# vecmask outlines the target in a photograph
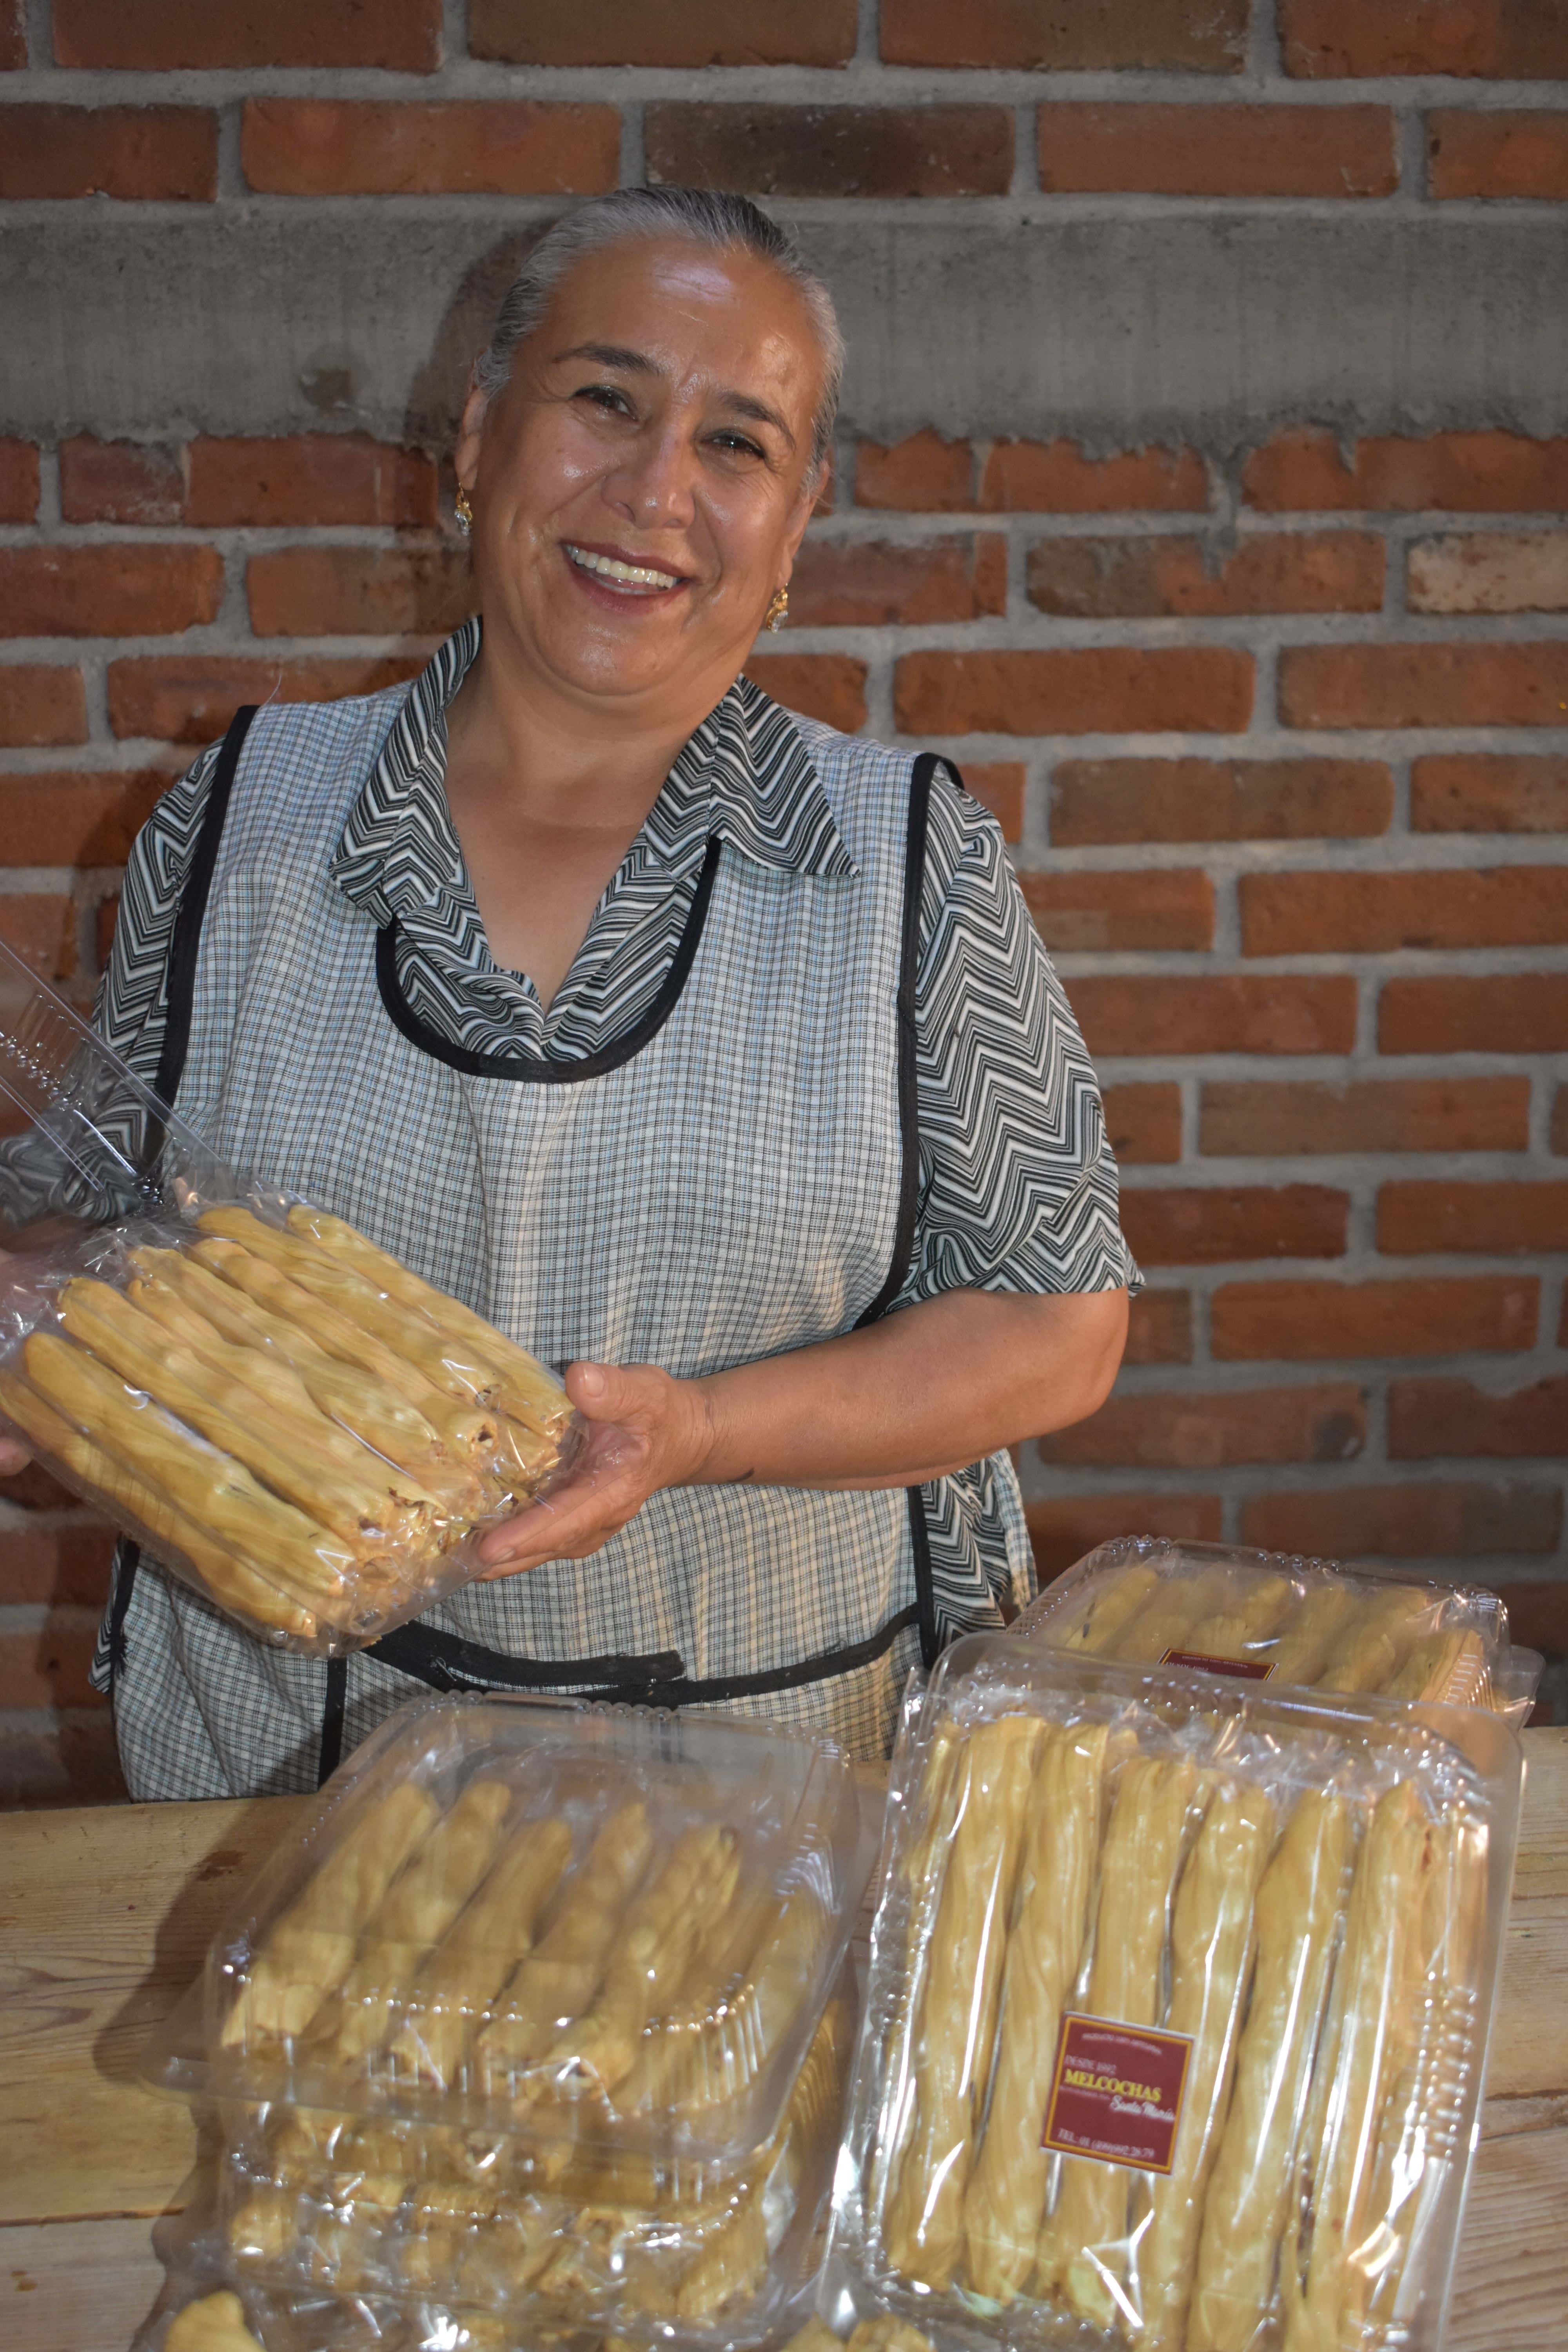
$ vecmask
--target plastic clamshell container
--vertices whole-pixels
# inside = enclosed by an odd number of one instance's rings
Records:
[[[730,2347],[772,2343],[810,2284],[813,2252],[838,2144],[858,2011],[851,1963],[844,1962],[773,2138],[738,2171],[598,2155],[449,2126],[367,2121],[303,2110],[226,2110],[219,2172],[219,2228],[231,2275],[295,2297],[327,2294],[487,2315],[517,2330],[510,2342],[595,2324],[649,2348],[668,2342]]]
[[[275,1856],[211,1951],[202,1975],[142,2060],[146,2080],[184,2095],[504,2134],[550,2166],[564,2158],[736,2171],[774,2136],[839,1969],[871,1859],[848,1761],[833,1744],[753,1723],[559,1700],[475,1696],[409,1701],[332,1778],[324,1809],[299,1842]]]
[[[1523,1759],[1515,1733],[1483,1710],[1197,1677],[1175,1667],[1121,1664],[1000,1636],[969,1636],[942,1655],[927,1692],[910,1696],[896,1760],[867,2005],[819,2310],[837,2327],[875,2314],[920,2326],[936,2344],[1168,2352],[1278,2352],[1281,2346],[1436,2352],[1474,2147],[1517,1835]]]
[[[1391,1568],[1150,1537],[1129,1537],[1100,1545],[1041,1591],[1012,1624],[1010,1636],[1135,1664],[1169,1664],[1205,1674],[1355,1693],[1489,1707],[1519,1723],[1527,1716],[1542,1667],[1535,1653],[1510,1650],[1506,1610],[1496,1595],[1479,1586],[1455,1586]]]

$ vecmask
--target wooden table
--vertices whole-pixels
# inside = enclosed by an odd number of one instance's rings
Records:
[[[0,2337],[6,2352],[123,2352],[162,2283],[149,2237],[153,2219],[183,2207],[195,2148],[187,2111],[139,2089],[133,2070],[143,2038],[196,1972],[208,1941],[258,1863],[310,1800],[279,1800],[15,1814],[0,1818]],[[1529,1771],[1523,1833],[1479,2156],[1462,2242],[1449,2352],[1561,2352],[1568,2338],[1568,1729],[1527,1733]]]

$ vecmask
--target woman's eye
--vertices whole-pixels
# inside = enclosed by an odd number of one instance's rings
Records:
[[[761,460],[764,458],[766,454],[758,444],[743,435],[731,431],[725,431],[710,436],[713,445],[724,450]]]
[[[602,408],[607,412],[628,415],[632,413],[626,396],[616,387],[599,384],[581,387],[576,396]]]

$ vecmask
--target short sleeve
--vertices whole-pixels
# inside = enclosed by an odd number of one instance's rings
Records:
[[[93,1027],[146,1084],[154,1083],[166,1022],[166,977],[169,947],[180,899],[191,866],[220,745],[215,743],[164,794],[137,836],[127,865],[109,965],[97,992]],[[93,1198],[92,1190],[33,1129],[0,1144],[0,1221],[15,1229],[48,1213],[106,1214],[107,1204]],[[141,1148],[128,1119],[124,1134],[117,1138],[133,1159]]]
[[[1100,1088],[1079,1027],[1027,908],[994,819],[939,772],[932,791],[922,903],[916,1005],[921,1181],[914,1261],[903,1305],[960,1287],[1034,1295],[1142,1288],[1142,1279],[1119,1226],[1117,1168],[1108,1141]]]

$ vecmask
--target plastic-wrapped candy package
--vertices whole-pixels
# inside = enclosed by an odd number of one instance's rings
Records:
[[[1013,1623],[1012,1635],[1088,1654],[1342,1693],[1374,1692],[1388,1697],[1489,1707],[1516,1725],[1527,1718],[1544,1664],[1537,1652],[1510,1646],[1506,1609],[1497,1596],[1481,1587],[1449,1585],[1392,1568],[1341,1563],[1227,1546],[1135,1536],[1101,1544],[1040,1592]]]
[[[582,1428],[558,1378],[468,1307],[428,1284],[338,1216],[231,1171],[49,991],[0,948],[0,1087],[35,1120],[5,1205],[15,1219],[51,1166],[85,1214],[6,1261],[0,1297],[0,1412],[46,1466],[193,1588],[264,1642],[316,1655],[342,1654],[420,1613],[478,1570],[477,1534],[542,1495],[572,1465]]]
[[[876,2313],[921,2327],[940,2346],[1135,2347],[1140,2352],[1431,2352],[1439,2341],[1472,2147],[1518,1828],[1521,1756],[1515,1734],[1485,1711],[1226,1682],[979,1635],[956,1644],[905,1713],[848,2138],[839,2170],[822,2311],[836,2321]]]
[[[752,1724],[560,1701],[477,1698],[410,1702],[333,1777],[325,1812],[296,1848],[276,1856],[143,2065],[153,2083],[220,2105],[220,2221],[234,2273],[285,2293],[425,2301],[521,2328],[595,2326],[642,2343],[757,2344],[773,2338],[803,2285],[837,2144],[854,2020],[844,1957],[872,1854],[849,1765],[833,1745]]]

